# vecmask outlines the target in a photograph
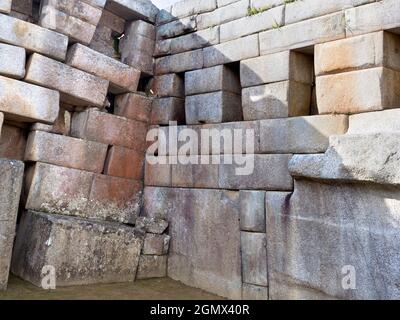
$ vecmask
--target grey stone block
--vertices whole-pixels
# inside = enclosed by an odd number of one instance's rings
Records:
[[[167,276],[167,264],[168,256],[164,255],[164,256],[141,255],[139,260],[139,264],[137,273],[136,278],[139,279],[163,278]]]
[[[204,63],[203,62],[203,50],[199,49],[200,50],[191,51],[160,58],[156,59],[155,64],[155,74],[159,75],[171,73],[179,73],[192,70],[199,69],[203,68]]]
[[[242,231],[258,232],[263,233],[265,232],[265,192],[259,191],[240,191],[240,226]]]
[[[151,1],[141,1],[119,0],[110,0],[106,2],[105,8],[109,11],[119,16],[128,21],[139,20],[144,20],[149,22],[154,23],[159,10]]]
[[[246,283],[262,286],[268,286],[267,258],[267,238],[265,233],[261,233],[245,232],[241,231],[241,241],[242,263],[243,282]]]
[[[177,121],[179,125],[185,122],[185,103],[184,99],[171,97],[166,98],[159,98],[153,100],[150,121],[151,124],[155,124],[168,125],[170,121]]]
[[[188,33],[195,31],[197,28],[196,20],[195,16],[190,16],[192,17],[188,17],[181,19],[173,21],[158,27],[156,33],[156,39],[159,40],[170,38],[172,38]]]
[[[161,235],[157,234],[147,233],[145,237],[143,249],[142,253],[145,255],[158,255],[160,256],[168,254],[169,243],[170,241],[170,236],[166,235]]]
[[[9,77],[17,79],[21,79],[25,76],[25,72],[26,54],[25,49],[18,47],[0,43],[0,74]]]
[[[0,13],[4,13],[9,14],[11,11],[12,4],[12,0],[0,0]]]
[[[173,97],[184,98],[185,94],[184,80],[183,77],[177,74],[168,74],[160,76],[156,76],[151,80],[150,87],[154,94],[158,97]]]
[[[268,287],[258,286],[250,284],[244,283],[243,286],[242,295],[242,299],[245,300],[269,300]]]

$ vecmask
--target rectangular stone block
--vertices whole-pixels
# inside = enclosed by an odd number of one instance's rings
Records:
[[[96,30],[96,26],[86,22],[80,19],[56,9],[53,6],[47,5],[41,7],[40,17],[39,22],[40,26],[63,34],[69,37],[72,42],[80,42],[86,44],[90,43]]]
[[[121,54],[122,61],[127,58],[132,57],[136,52],[140,52],[145,53],[152,56],[154,52],[155,46],[155,41],[139,34],[129,34],[124,36],[120,39],[119,46],[119,50]]]
[[[60,96],[58,92],[34,85],[29,84],[24,82],[0,76],[0,111],[3,112],[6,118],[7,119],[25,122],[41,122],[50,124],[54,122],[58,115],[59,109],[59,102]]]
[[[131,225],[135,224],[136,219],[140,212],[143,186],[142,182],[134,180],[97,174],[94,177],[90,192],[88,204],[85,214],[90,218],[98,219],[108,221],[114,221]]]
[[[100,17],[99,25],[101,25],[110,29],[115,33],[119,34],[123,34],[125,30],[126,21],[118,16],[112,13],[107,10],[102,10],[101,19]]]
[[[262,153],[322,153],[326,151],[329,146],[329,136],[336,135],[346,134],[348,127],[348,116],[344,115],[317,115],[315,116],[297,117],[293,118],[264,120],[260,121],[260,148]]]
[[[241,160],[246,163],[241,165],[236,163],[230,164],[222,163],[219,168],[219,187],[222,189],[237,190],[270,190],[285,191],[293,189],[293,180],[288,169],[288,164],[292,156],[289,154],[279,154],[275,155],[243,155]],[[238,171],[238,168],[242,168],[243,172]]]
[[[250,87],[242,89],[242,104],[244,120],[255,120],[299,116],[308,115],[310,111],[311,97],[311,85],[297,82],[295,81],[283,81],[254,87]]]
[[[315,46],[315,59],[316,75],[320,75],[344,72],[361,69],[365,69],[373,67],[385,67],[400,71],[400,36],[387,32],[383,31],[326,43]]]
[[[171,14],[172,6],[173,5],[167,5],[169,6],[165,6],[165,8],[161,8],[158,13],[156,17],[156,25],[157,27],[162,25],[175,19]]]
[[[272,8],[254,15],[249,15],[240,19],[229,22],[221,25],[220,28],[220,41],[224,42],[240,38],[249,35],[272,29],[276,29],[284,24],[284,10],[285,6],[280,6],[278,7]]]
[[[242,0],[238,1],[231,1],[232,4],[228,3],[221,6],[219,3],[217,9],[211,12],[205,13],[198,15],[196,19],[197,21],[197,26],[199,30],[208,28],[214,26],[218,25],[241,18],[247,15],[247,11],[249,6],[249,0]],[[226,4],[230,4],[229,6]]]
[[[0,222],[1,220],[0,229],[0,291],[7,288],[8,279],[15,233],[19,203],[22,186],[24,170],[24,164],[19,161],[14,161],[2,159],[0,161]]]
[[[71,125],[71,112],[68,111],[63,108],[60,108],[60,111],[58,116],[56,120],[53,125],[48,125],[40,123],[36,123],[34,124],[30,127],[30,131],[41,131],[69,136],[70,135]]]
[[[203,68],[203,50],[197,50],[173,55],[156,59],[155,62],[155,75],[161,75],[171,73],[179,73],[192,70],[199,69]]]
[[[153,55],[154,54],[143,51],[141,51],[130,49],[127,56],[124,55],[124,51],[121,51],[121,61],[126,64],[131,66],[132,67],[141,71],[143,76],[152,76],[154,72],[153,70],[154,68],[154,61],[152,54]],[[147,39],[144,36],[143,39]]]
[[[4,13],[9,14],[11,11],[12,4],[12,0],[0,0],[0,13]]]
[[[146,233],[143,249],[142,253],[145,255],[158,255],[160,256],[168,254],[169,243],[170,241],[170,236],[166,235],[162,235],[149,233]]]
[[[56,61],[35,53],[29,58],[25,80],[32,83],[60,91],[61,95],[61,101],[72,105],[83,106],[95,106],[102,107],[104,103],[108,89],[109,83],[108,81]]]
[[[66,167],[100,173],[103,171],[108,146],[97,142],[87,141],[70,137],[39,131],[32,131],[29,135],[24,157],[24,161],[41,162]]]
[[[204,54],[204,67],[207,67],[239,61],[259,56],[260,53],[259,48],[259,44],[258,35],[251,35],[245,37],[230,41],[206,48],[203,50]]]
[[[349,127],[348,134],[365,134],[383,132],[393,132],[400,131],[400,109],[391,109],[393,110],[388,110],[373,112],[362,113],[349,116]]]
[[[185,73],[185,92],[186,96],[203,93],[207,93],[217,91],[225,91],[237,94],[241,94],[241,89],[239,75],[237,71],[230,67],[223,65],[213,67],[199,70],[197,70]]]
[[[84,2],[97,8],[102,8],[100,9],[104,8],[105,4],[106,4],[106,0],[81,0]]]
[[[72,125],[71,132],[72,136],[83,139],[97,142],[129,148],[141,152],[145,150],[146,146],[146,142],[147,124],[139,121],[132,120],[106,113],[103,113],[93,109],[79,113],[75,113],[72,120]]]
[[[166,220],[157,218],[151,218],[142,216],[137,219],[135,226],[142,229],[148,233],[159,235],[163,234],[164,232],[168,227],[168,223]]]
[[[240,227],[242,231],[256,232],[265,233],[265,192],[257,191],[240,191],[239,195],[240,197]]]
[[[9,44],[22,47],[26,49],[30,52],[37,52],[48,56],[58,60],[64,60],[66,55],[68,43],[68,37],[55,32],[27,22],[6,15],[0,14],[0,24],[2,27],[0,30],[0,41]],[[46,42],[42,40],[46,38]]]
[[[133,93],[127,93],[129,94],[120,95],[116,96],[114,103],[114,113],[115,115],[127,118],[133,120],[141,121],[147,123],[150,121],[150,115],[151,111],[152,99],[144,95]]]
[[[141,20],[137,20],[128,23],[125,29],[125,35],[129,37],[131,35],[140,35],[148,38],[149,39],[154,41],[156,37],[156,27],[152,24],[145,22]]]
[[[216,123],[239,121],[243,120],[241,102],[241,96],[233,93],[222,91],[218,91],[218,92],[195,95],[187,97],[185,101],[186,119],[186,124],[193,124]]]
[[[89,47],[95,50],[96,51],[106,55],[110,57],[117,57],[118,55],[115,49],[113,44],[114,42],[112,36],[112,30],[104,26],[100,25],[98,25]]]
[[[269,300],[268,287],[258,286],[250,284],[244,283],[243,282],[242,299],[245,300]]]
[[[177,37],[181,35],[195,31],[197,30],[196,18],[195,16],[191,16],[185,18],[176,20],[165,24],[158,27],[156,31],[156,39],[159,40]]]
[[[83,220],[83,219],[28,211],[23,216],[20,224],[13,257],[12,272],[19,277],[40,287],[42,279],[42,267],[49,264],[54,267],[58,287],[77,285],[105,283],[134,282],[138,265],[140,253],[143,243],[144,234],[138,230],[134,228],[115,223]]]
[[[268,286],[267,256],[267,238],[265,233],[261,233],[245,232],[241,231],[241,241],[242,263],[243,282],[261,286]]]
[[[141,279],[162,278],[167,277],[167,264],[168,256],[141,255],[139,261],[138,271],[136,275],[137,279]]]
[[[168,276],[174,279],[195,287],[232,299],[240,299],[242,282],[241,277],[240,237],[239,224],[239,205],[238,192],[219,190],[180,189],[162,188],[149,188],[148,196],[151,201],[145,201],[145,211],[148,216],[167,215],[169,223],[169,234],[171,238],[168,262]]]
[[[23,161],[27,139],[26,132],[21,128],[13,126],[7,124],[3,124],[0,136],[1,137],[0,142],[0,158],[19,160]]]
[[[116,15],[121,17],[126,20],[130,21],[135,20],[144,20],[153,23],[155,22],[156,16],[159,10],[151,1],[141,1],[119,0],[111,0],[106,3],[105,8]]]
[[[11,10],[17,12],[21,14],[24,14],[28,16],[32,16],[33,12],[33,0],[13,0],[12,2]]]
[[[247,87],[270,83],[290,80],[311,85],[313,81],[313,58],[312,56],[293,51],[284,51],[247,60],[241,61],[240,66],[240,78],[242,87]]]
[[[0,43],[0,74],[9,77],[17,79],[22,79],[25,75],[25,71],[26,53],[24,48],[18,47]]]
[[[184,98],[185,92],[184,80],[182,76],[177,74],[168,74],[161,76],[156,76],[151,80],[150,87],[154,94],[158,97],[173,97]]]
[[[199,14],[215,10],[217,6],[216,0],[185,0],[174,3],[172,6],[171,13],[173,17],[183,17],[191,15]]]
[[[260,54],[263,55],[289,50],[310,47],[316,44],[335,40],[345,38],[345,24],[344,13],[340,12],[304,21],[294,24],[282,27],[278,29],[266,31],[259,34],[260,48]]]
[[[356,113],[381,110],[398,107],[400,104],[400,96],[398,93],[400,89],[400,72],[385,68],[376,68],[331,75],[319,76],[316,80],[316,88],[318,109],[320,114],[335,113]]]
[[[162,163],[158,162],[154,163],[149,162],[149,156],[147,156],[145,164],[145,186],[158,186],[167,187],[171,186],[172,182],[172,169],[171,165],[167,163],[168,157],[164,156],[160,156]]]
[[[185,99],[170,97],[172,98],[162,98],[154,99],[152,105],[151,119],[149,123],[154,124],[168,125],[170,121],[177,121],[179,125],[185,122]]]
[[[110,83],[110,91],[115,94],[118,94],[128,92],[134,92],[137,90],[140,76],[140,71],[102,54],[80,44],[75,44],[68,51],[66,63],[72,67],[82,70],[93,75],[109,81]]]
[[[141,180],[143,178],[144,168],[144,154],[124,147],[113,146],[109,149],[104,168],[104,174],[118,177],[137,180]]]

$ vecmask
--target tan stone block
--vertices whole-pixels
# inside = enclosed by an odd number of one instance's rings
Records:
[[[116,60],[93,50],[80,44],[75,44],[68,51],[66,63],[72,67],[79,69],[109,81],[110,83],[110,90],[112,93],[117,94],[136,91],[138,86],[140,75],[140,71],[135,69]]]
[[[120,95],[116,96],[115,101],[114,110],[114,114],[123,117],[134,120],[141,121],[147,123],[150,121],[150,115],[151,111],[152,99],[144,95],[133,93],[127,93],[129,94]]]
[[[119,177],[131,179],[140,180],[143,178],[144,168],[144,161],[145,155],[134,150],[129,149],[123,147],[113,146],[109,149],[104,169],[104,174]]]
[[[41,162],[71,168],[89,171],[99,173],[103,171],[104,164],[107,152],[107,145],[102,144],[97,142],[87,141],[70,137],[39,131],[32,131],[29,135],[25,153],[24,161]]]
[[[25,122],[41,122],[49,124],[53,123],[57,117],[59,112],[59,101],[60,97],[59,92],[20,81],[0,76],[0,111],[3,112],[6,118],[7,119]]]
[[[342,113],[349,114],[394,108],[400,106],[400,72],[385,68],[378,67],[364,70],[348,72],[340,74],[320,76],[316,79],[317,100],[318,108],[320,114],[335,113]]]

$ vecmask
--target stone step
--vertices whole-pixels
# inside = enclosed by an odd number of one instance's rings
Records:
[[[95,76],[38,54],[34,54],[29,58],[25,80],[32,83],[60,91],[61,95],[61,101],[72,105],[83,106],[94,106],[103,107],[109,85],[108,81]]]
[[[98,111],[93,109],[82,112],[73,114],[71,133],[73,137],[79,138],[92,141],[129,148],[140,152],[144,152],[146,148],[146,144],[147,124],[137,121]]]
[[[142,232],[134,228],[114,223],[107,222],[91,221],[70,217],[27,211],[22,217],[15,246],[12,267],[12,272],[19,277],[37,286],[42,287],[42,267],[47,266],[54,268],[57,287],[77,285],[105,283],[134,282],[144,237]]]
[[[0,30],[0,41],[6,43],[25,48],[30,52],[37,52],[58,60],[64,60],[66,56],[68,41],[68,37],[50,30],[41,27],[6,15],[0,14],[0,24],[2,27]],[[46,38],[46,42],[42,40]]]
[[[242,100],[243,116],[245,121],[292,117],[309,115],[311,102],[311,85],[293,81],[283,81],[252,87],[244,88],[242,91]]]
[[[205,124],[239,121],[243,120],[242,109],[242,103],[240,95],[224,91],[217,91],[217,92],[188,96],[185,101],[186,123],[189,124]]]
[[[348,72],[339,74],[320,76],[316,78],[316,89],[318,110],[320,114],[335,113],[350,113],[350,114],[394,108],[400,106],[400,97],[398,93],[400,89],[400,72],[385,68],[379,67],[370,69]],[[368,91],[368,95],[364,94]]]
[[[140,75],[140,71],[122,63],[112,58],[97,52],[87,47],[80,44],[75,44],[68,50],[66,63],[70,66],[81,70],[106,80],[110,81],[110,92],[117,94],[136,91],[138,87]]]
[[[26,52],[23,48],[5,44],[0,43],[0,75],[12,78],[18,79],[22,79],[25,75]]]
[[[337,73],[369,68],[376,67],[384,67],[395,70],[400,71],[400,36],[387,32],[379,32],[326,43],[315,46],[315,57],[316,75],[322,75],[332,73]]]
[[[60,166],[94,172],[97,173],[102,173],[107,152],[107,145],[96,142],[88,141],[70,137],[39,131],[32,131],[29,135],[25,153],[24,161],[41,162]]]
[[[27,189],[29,190],[26,203],[26,209],[65,215],[76,216],[87,219],[113,221],[130,224],[134,224],[140,210],[142,187],[142,183],[139,181],[97,174],[90,172],[47,164],[38,162],[34,166],[30,168],[27,177]]]
[[[0,291],[6,289],[7,287],[12,252],[16,228],[17,217],[24,172],[24,162],[0,159],[0,222]]]
[[[2,111],[7,119],[25,122],[42,122],[48,124],[52,124],[58,116],[59,110],[59,101],[60,97],[59,92],[20,81],[0,76],[0,111]]]
[[[114,111],[115,115],[127,118],[133,120],[141,121],[147,123],[150,121],[150,115],[151,111],[152,99],[144,95],[133,93],[127,93],[129,94],[120,95],[116,96],[115,100]]]

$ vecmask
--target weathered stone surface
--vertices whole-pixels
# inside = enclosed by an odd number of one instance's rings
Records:
[[[322,4],[317,1],[311,0],[303,0],[301,1],[295,1],[287,4],[285,10],[285,25],[320,16],[350,8],[362,5],[376,1],[374,0],[330,0],[326,1]]]
[[[245,300],[268,300],[269,298],[268,291],[268,287],[258,286],[250,284],[244,283],[243,282],[242,299]]]
[[[196,30],[196,17],[194,16],[190,16],[192,17],[188,17],[174,21],[171,22],[158,27],[156,31],[156,39],[158,40],[170,38],[177,37],[186,33],[192,32]]]
[[[69,104],[81,106],[97,106],[102,107],[104,103],[108,88],[109,82],[105,80],[69,66],[35,53],[29,58],[25,80],[32,83],[60,91],[61,95],[61,101]]]
[[[114,114],[123,117],[133,120],[141,121],[146,123],[149,122],[150,118],[152,99],[144,95],[132,93],[122,95],[118,95],[115,99]]]
[[[146,139],[147,125],[143,122],[132,120],[106,113],[103,113],[93,109],[91,109],[84,112],[75,113],[72,120],[71,134],[75,137],[87,140],[96,141],[101,143],[129,148],[138,151],[144,151],[146,147]]]
[[[0,76],[0,111],[4,113],[6,119],[28,122],[41,122],[50,124],[54,122],[59,112],[59,102],[60,96],[58,92],[20,81]]]
[[[12,0],[0,0],[0,13],[4,13],[9,14],[11,11],[12,4]]]
[[[243,118],[242,114],[241,99],[240,95],[224,91],[218,91],[218,92],[195,95],[187,97],[185,101],[186,123],[191,124],[218,123],[236,121],[241,121]]]
[[[15,11],[19,13],[24,14],[28,16],[32,16],[33,2],[33,0],[14,0],[12,1],[12,5],[11,7],[12,11]]]
[[[145,186],[164,186],[166,187],[171,186],[172,177],[171,176],[172,169],[170,164],[164,163],[158,163],[154,164],[146,160],[145,165]],[[165,162],[169,159],[167,157],[161,156]]]
[[[349,127],[348,134],[368,134],[372,133],[385,132],[400,131],[400,109],[391,109],[393,110],[388,110],[373,112],[364,113],[352,115],[349,118]]]
[[[106,3],[105,8],[111,12],[127,20],[142,20],[149,21],[153,23],[155,22],[156,16],[159,10],[151,1],[141,1],[119,0],[111,0]]]
[[[203,66],[203,50],[197,50],[173,55],[156,59],[155,62],[155,74],[159,75],[171,73],[178,73],[197,69],[201,69]]]
[[[267,258],[267,238],[265,233],[241,232],[241,242],[242,262],[242,266],[243,282],[263,286],[268,286]]]
[[[162,278],[167,276],[167,264],[168,256],[164,255],[165,256],[140,255],[139,264],[137,273],[136,277],[139,279]]]
[[[166,188],[148,188],[148,196],[152,195],[149,202],[145,202],[145,211],[148,216],[167,215],[169,223],[169,235],[171,236],[170,251],[168,262],[168,276],[183,283],[209,291],[225,297],[240,299],[241,295],[241,266],[239,220],[239,196],[237,192],[218,190],[174,189]]]
[[[128,36],[132,36],[139,35],[144,36],[154,41],[156,36],[156,30],[155,26],[149,23],[145,22],[141,20],[137,20],[128,23],[125,29],[125,36],[130,37]]]
[[[316,79],[318,109],[321,114],[332,113],[356,113],[381,110],[400,106],[400,97],[397,93],[400,89],[400,72],[385,68],[378,67],[364,70],[348,72],[340,74],[320,76]]]
[[[58,60],[63,60],[65,59],[68,43],[68,38],[65,36],[55,32],[27,22],[1,14],[0,15],[0,24],[2,27],[0,30],[0,41],[6,43],[26,48],[29,52],[37,52],[48,56]]]
[[[231,68],[227,66],[221,65],[213,67],[199,70],[197,70],[185,73],[185,92],[186,96],[191,95],[203,93],[207,93],[217,91],[226,91],[237,94],[241,94],[241,89],[239,75]]]
[[[104,174],[119,177],[131,179],[140,180],[143,178],[144,168],[144,154],[131,149],[115,146],[113,146],[109,149],[106,161],[104,167]]]
[[[185,94],[184,80],[183,77],[177,74],[166,74],[166,75],[154,77],[151,81],[150,87],[154,94],[158,97],[173,97],[184,98]]]
[[[130,35],[122,37],[119,44],[119,48],[121,55],[122,60],[132,57],[135,53],[140,52],[145,53],[151,56],[153,55],[155,46],[155,41],[139,34],[130,34]]]
[[[153,72],[154,60],[152,56],[153,54],[148,52],[137,50],[130,49],[121,51],[121,60],[122,62],[131,66],[138,70],[142,71],[142,75],[152,76]],[[148,42],[147,37],[141,37],[142,41]],[[127,55],[125,56],[124,52],[127,52]]]
[[[145,237],[143,249],[142,253],[145,255],[159,255],[159,256],[168,254],[169,243],[170,241],[170,236],[166,235],[161,235],[157,234],[147,233]]]
[[[64,135],[68,136],[70,134],[71,126],[71,112],[68,111],[63,108],[60,108],[60,111],[58,116],[53,125],[48,125],[40,123],[36,123],[31,126],[30,130],[33,131],[41,131],[58,134]]]
[[[152,107],[151,117],[150,124],[159,124],[168,125],[170,121],[176,121],[180,124],[185,123],[185,100],[180,98],[169,97],[171,98],[158,98],[153,100]]]
[[[130,227],[114,223],[91,221],[75,218],[27,211],[23,216],[19,228],[13,257],[12,272],[23,279],[41,287],[43,265],[51,265],[56,269],[56,286],[64,286],[100,283],[134,282],[144,236],[142,232]]]
[[[109,81],[110,83],[110,91],[115,94],[117,94],[136,91],[138,86],[140,75],[140,71],[102,54],[80,44],[75,44],[68,51],[66,63],[72,67],[79,69]]]
[[[400,134],[393,132],[387,133],[363,134],[349,134],[341,136],[334,136],[330,138],[330,147],[324,155],[295,155],[289,163],[289,168],[292,175],[324,180],[353,181],[371,182],[385,184],[400,185],[400,174],[398,169],[400,149],[398,142]]]
[[[219,168],[219,187],[223,189],[236,190],[262,190],[283,191],[292,190],[293,186],[293,180],[289,173],[288,164],[292,156],[288,154],[282,154],[278,155],[243,155],[248,165],[253,163],[254,167],[251,172],[252,167],[249,167],[250,174],[246,175],[238,175],[236,169],[244,167],[243,165],[239,166],[238,164],[221,164]]]
[[[260,149],[262,153],[318,153],[325,152],[329,145],[329,137],[333,135],[345,134],[348,128],[348,116],[344,115],[319,115],[315,116],[311,116],[280,119],[262,120],[260,123]]]
[[[25,70],[26,54],[25,49],[18,47],[0,43],[0,74],[9,77],[19,79],[23,78],[25,75]]]
[[[165,6],[165,8],[160,9],[160,10],[157,15],[156,20],[156,25],[157,27],[162,25],[175,19],[171,14],[172,7],[170,4],[169,6]]]
[[[400,71],[400,36],[387,32],[379,32],[321,44],[315,47],[315,57],[316,75],[321,75],[331,73],[335,73],[374,67],[385,67]]]
[[[25,161],[40,162],[66,167],[100,173],[103,171],[104,163],[106,156],[108,146],[97,142],[87,141],[70,137],[39,131],[32,131],[29,136],[25,152]]]
[[[345,13],[347,27],[346,32],[347,36],[352,36],[376,31],[393,29],[400,27],[400,21],[398,13],[400,9],[400,3],[395,0],[385,0],[374,3],[346,10]]]
[[[258,35],[251,35],[249,36],[219,44],[211,47],[206,48],[203,50],[204,54],[204,67],[209,67],[222,64],[225,64],[255,57],[260,54],[259,48],[259,44]]]
[[[199,30],[222,24],[231,21],[241,18],[247,15],[247,11],[249,6],[249,0],[242,0],[238,1],[236,0],[232,2],[231,0],[232,4],[228,6],[226,5],[229,3],[223,4],[223,8],[219,3],[217,9],[211,12],[198,15],[196,19],[197,21],[197,26]]]
[[[311,93],[311,85],[297,82],[295,81],[283,81],[254,87],[250,87],[242,89],[242,104],[244,120],[255,120],[301,116],[308,115],[310,111]]]
[[[114,42],[112,36],[112,30],[104,26],[100,25],[98,25],[89,47],[95,50],[96,51],[106,55],[110,57],[116,57],[118,56],[116,51],[113,45]]]
[[[214,10],[218,7],[217,6],[216,0],[185,0],[177,2],[176,3],[172,5],[171,14],[174,17],[183,17],[202,13]]]
[[[71,38],[72,42],[81,42],[85,44],[89,44],[92,39],[96,29],[96,26],[56,9],[50,5],[43,5],[41,9],[39,24],[43,27],[66,35]]]
[[[0,142],[0,158],[12,159],[17,160],[23,160],[25,151],[25,148],[27,140],[27,136],[25,131],[21,128],[13,126],[7,124],[3,124]]]
[[[286,26],[284,26],[278,29],[266,31],[259,34],[260,48],[261,55],[269,54],[292,49],[306,48],[319,43],[340,39],[345,37],[345,26],[344,13],[340,12]]]
[[[110,29],[118,34],[123,34],[125,29],[126,21],[118,16],[112,13],[107,10],[102,10],[101,18],[100,19],[99,24]]]
[[[88,3],[88,4],[98,8],[104,8],[105,4],[106,4],[106,0],[81,0],[84,2]]]
[[[291,80],[302,83],[309,84],[313,83],[313,57],[308,55],[293,51],[284,51],[247,60],[240,61],[240,78],[242,87],[247,87],[276,82]]]
[[[12,250],[14,241],[17,217],[24,171],[24,166],[23,162],[6,160],[2,159],[0,162],[0,222],[1,220],[0,229],[0,290],[5,290],[7,287],[8,278],[11,261]]]
[[[240,227],[242,231],[259,232],[265,232],[265,192],[259,191],[240,191],[239,195],[240,197]]]
[[[263,31],[269,30],[274,28],[278,28],[284,24],[284,6],[279,6],[254,15],[250,15],[237,20],[232,21],[221,25],[220,28],[220,41],[224,42],[236,39],[245,36]]]
[[[387,188],[369,185],[331,185],[297,180],[293,197],[280,193],[267,193],[267,244],[270,299],[398,299],[400,293],[397,284],[399,277],[398,269],[400,256],[397,244],[399,237],[399,226],[396,218],[399,206],[398,189]],[[343,283],[348,284],[349,269],[342,269],[348,265],[356,274],[356,290],[345,290]],[[304,199],[315,199],[312,201],[304,201]]]
[[[85,210],[88,217],[91,218],[109,221],[113,221],[130,224],[134,224],[139,213],[140,213],[141,201],[143,186],[142,182],[134,180],[96,174],[94,177],[90,192],[88,204],[87,208]]]
[[[139,217],[137,218],[135,226],[138,228],[143,229],[145,232],[154,234],[158,234],[160,235],[164,233],[164,232],[168,227],[168,223],[166,220],[158,218],[154,218],[146,217],[142,216],[144,217]]]

